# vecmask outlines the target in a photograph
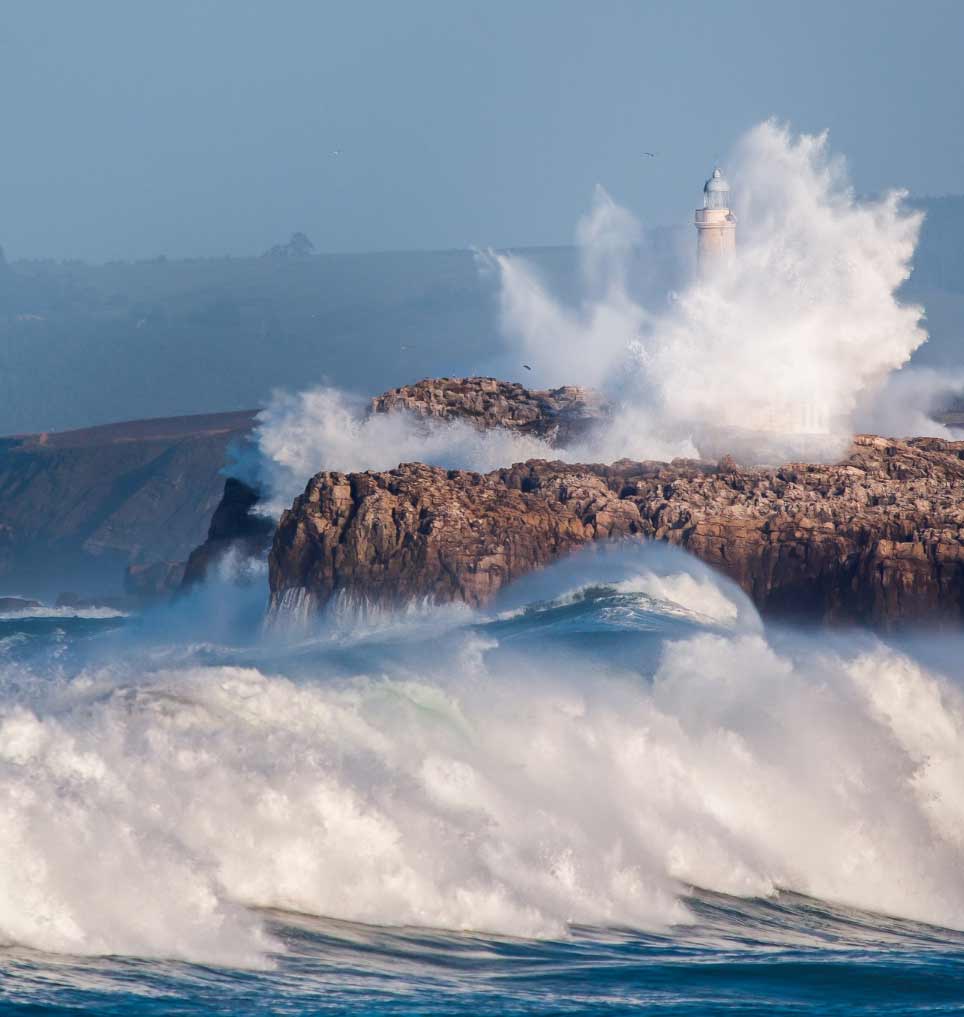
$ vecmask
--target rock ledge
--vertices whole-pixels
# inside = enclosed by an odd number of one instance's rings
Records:
[[[737,581],[764,613],[811,621],[852,622],[888,627],[908,622],[960,625],[964,593],[964,443],[928,438],[900,440],[858,435],[846,460],[836,465],[792,464],[777,469],[743,468],[726,459],[717,465],[677,460],[671,463],[620,461],[610,465],[578,465],[536,460],[483,475],[407,463],[385,473],[318,473],[279,523],[268,562],[273,605],[305,597],[318,609],[338,594],[385,606],[416,598],[484,604],[510,581],[591,541],[620,538],[660,540],[682,547]]]

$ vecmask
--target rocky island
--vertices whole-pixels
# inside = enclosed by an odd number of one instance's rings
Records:
[[[484,605],[507,583],[592,541],[626,538],[662,541],[681,547],[736,581],[764,613],[813,622],[858,623],[887,628],[907,622],[960,625],[964,600],[964,443],[924,437],[905,441],[858,435],[846,460],[836,465],[793,464],[777,468],[742,468],[726,457],[718,464],[690,461],[574,465],[537,460],[482,474],[407,463],[387,472],[318,473],[280,520],[268,561],[273,608],[295,600],[320,609],[336,595],[382,606],[414,598]]]
[[[964,618],[964,443],[932,438],[900,440],[858,435],[847,458],[835,465],[793,464],[771,468],[741,467],[727,456],[715,463],[692,460],[577,465],[538,459],[481,474],[411,463],[383,472],[318,472],[277,524],[258,513],[258,491],[237,480],[218,478],[228,444],[249,434],[254,413],[140,422],[82,432],[7,440],[0,520],[0,566],[18,554],[63,568],[75,544],[89,557],[116,546],[127,556],[127,593],[147,601],[179,586],[194,586],[228,552],[268,558],[272,609],[295,600],[319,611],[335,597],[388,606],[415,598],[483,605],[508,583],[590,542],[619,539],[662,541],[680,547],[735,580],[764,613],[806,621],[865,624],[885,628],[912,622],[959,626]],[[369,413],[405,413],[429,420],[466,420],[481,430],[499,427],[562,445],[584,436],[610,412],[601,397],[572,385],[543,392],[491,378],[440,378],[393,389],[371,400]],[[55,483],[72,489],[71,509],[56,534],[37,531],[41,495]],[[224,487],[217,509],[215,490]]]

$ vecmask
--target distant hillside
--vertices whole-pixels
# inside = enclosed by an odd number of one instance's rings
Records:
[[[488,374],[512,377],[498,323],[498,278],[482,269],[471,251],[449,251],[152,261],[98,265],[51,262],[0,262],[0,434],[79,427],[112,420],[235,409],[263,404],[275,387],[298,389],[325,382],[369,394],[426,376]],[[905,288],[904,297],[925,303],[932,340],[916,358],[921,364],[964,364],[964,196],[914,200],[927,213],[913,276]],[[645,299],[660,303],[694,253],[690,228],[648,230],[633,279]],[[578,253],[572,246],[521,250],[558,292],[579,297]]]
[[[451,365],[451,373],[492,354],[497,335],[492,280],[481,278],[471,252],[313,256],[302,260],[261,258],[121,263],[102,265],[19,262],[8,265],[0,288],[0,434],[81,426],[118,419],[233,409],[262,404],[274,387],[298,389],[326,380],[348,388],[375,391],[428,374],[440,361]]]
[[[15,262],[0,266],[0,434],[74,427],[120,419],[235,409],[264,403],[276,386],[296,390],[325,382],[372,395],[398,384],[437,374],[494,373],[494,363],[504,353],[498,323],[497,278],[481,269],[472,251],[211,259],[86,265],[81,263]],[[524,254],[563,292],[577,292],[577,257],[573,247],[525,250]],[[659,253],[639,276],[663,293],[669,279],[652,271],[652,263],[671,271],[674,260]],[[656,232],[651,243],[666,245],[673,234]]]

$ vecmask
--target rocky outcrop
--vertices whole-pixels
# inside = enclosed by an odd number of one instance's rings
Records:
[[[567,386],[549,391],[532,391],[521,385],[484,377],[425,379],[414,384],[393,389],[371,400],[369,413],[407,412],[426,419],[464,420],[481,430],[498,427],[541,438],[552,444],[565,442],[583,435],[608,412],[602,399],[589,389]],[[270,545],[274,526],[264,517],[257,514],[258,493],[244,482],[232,478],[227,481],[222,499],[215,512],[207,539],[190,554],[182,586],[187,589],[205,578],[211,565],[235,547],[244,557],[262,557]]]
[[[615,538],[654,539],[682,547],[735,580],[765,613],[813,621],[854,622],[886,627],[910,621],[960,625],[964,596],[964,443],[922,438],[903,441],[861,435],[846,460],[838,465],[788,465],[779,469],[741,468],[728,459],[717,465],[677,460],[671,463],[621,461],[609,466],[533,461],[483,475],[408,464],[383,473],[318,473],[280,521],[268,562],[273,605],[306,597],[318,608],[339,594],[378,604],[395,604],[414,597],[481,605],[512,579],[545,565],[586,542]]]
[[[585,435],[590,428],[606,416],[607,408],[601,397],[590,389],[570,386],[549,390],[530,390],[521,385],[485,377],[425,379],[414,384],[390,390],[371,401],[371,412],[407,411],[423,417],[449,420],[462,418],[480,429],[499,427],[562,444]]]
[[[4,614],[25,612],[42,606],[40,602],[35,600],[15,597],[0,597],[0,613]]]
[[[244,558],[263,558],[269,547],[274,530],[274,520],[257,514],[254,510],[260,500],[260,491],[237,478],[227,478],[222,497],[212,517],[206,540],[191,553],[183,574],[182,588],[186,589],[204,580],[211,569],[230,552],[234,551]]]

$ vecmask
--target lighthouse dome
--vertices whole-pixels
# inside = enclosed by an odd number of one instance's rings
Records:
[[[729,186],[718,166],[704,185],[704,208],[728,208],[730,191]]]

